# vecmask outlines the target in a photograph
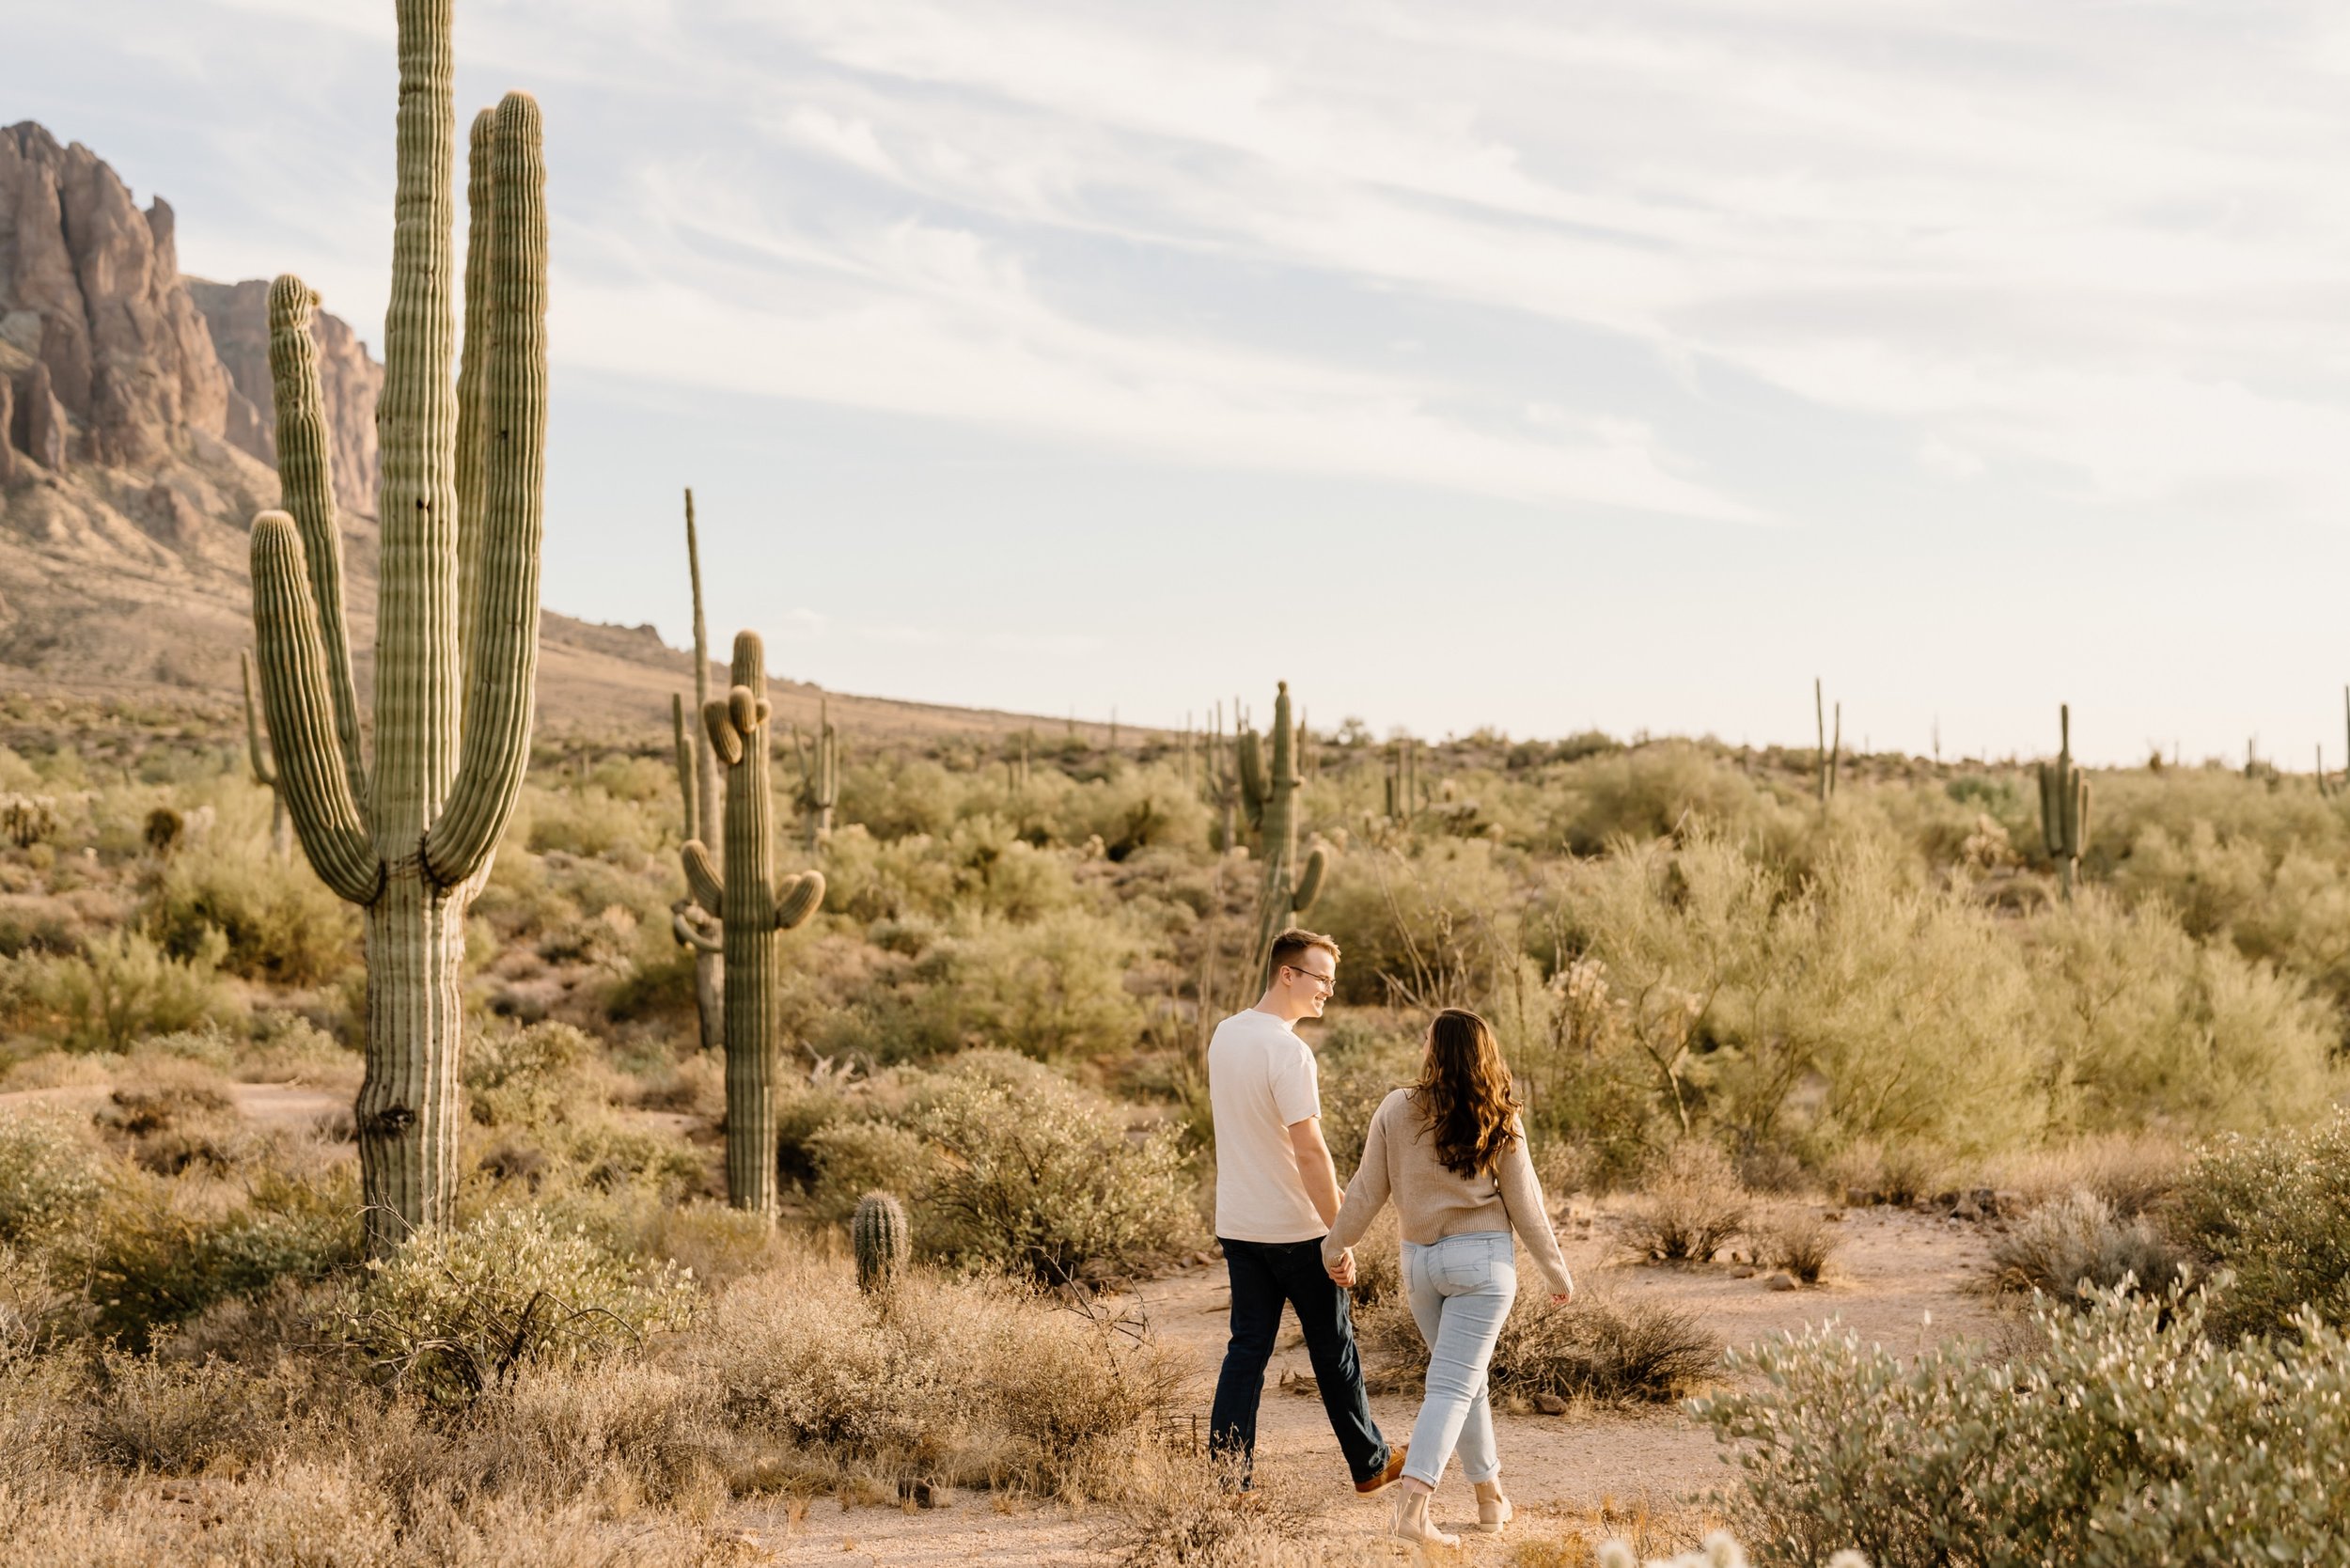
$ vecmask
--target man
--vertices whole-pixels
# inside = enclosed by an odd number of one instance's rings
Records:
[[[1405,1461],[1404,1446],[1387,1446],[1370,1413],[1344,1288],[1355,1279],[1352,1252],[1326,1271],[1319,1248],[1340,1209],[1342,1192],[1320,1127],[1317,1071],[1313,1055],[1292,1027],[1301,1019],[1321,1017],[1333,990],[1340,948],[1329,937],[1292,928],[1280,933],[1270,950],[1268,984],[1257,1005],[1220,1023],[1207,1053],[1217,1165],[1215,1223],[1230,1279],[1230,1335],[1211,1413],[1211,1450],[1221,1462],[1233,1465],[1245,1488],[1252,1463],[1258,1407],[1285,1301],[1296,1310],[1325,1410],[1360,1493],[1374,1493],[1396,1480]]]

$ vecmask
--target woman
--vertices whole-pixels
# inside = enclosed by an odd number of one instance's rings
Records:
[[[1512,1231],[1524,1240],[1557,1306],[1572,1300],[1574,1286],[1551,1226],[1519,1121],[1512,1078],[1490,1026],[1474,1011],[1448,1008],[1432,1021],[1418,1082],[1389,1093],[1371,1121],[1362,1159],[1322,1250],[1334,1276],[1345,1267],[1345,1255],[1390,1197],[1396,1201],[1402,1236],[1402,1272],[1412,1313],[1431,1352],[1423,1403],[1413,1432],[1391,1525],[1394,1536],[1415,1542],[1451,1546],[1458,1539],[1436,1529],[1429,1517],[1430,1497],[1456,1446],[1479,1501],[1479,1529],[1498,1533],[1513,1512],[1498,1482],[1499,1464],[1486,1388],[1488,1364],[1517,1290]]]

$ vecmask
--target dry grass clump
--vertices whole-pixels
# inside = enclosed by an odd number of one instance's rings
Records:
[[[1554,1308],[1544,1293],[1528,1285],[1520,1290],[1496,1342],[1489,1372],[1491,1388],[1501,1398],[1584,1401],[1610,1404],[1668,1402],[1685,1395],[1715,1370],[1723,1344],[1692,1312],[1641,1296],[1580,1292],[1572,1305]],[[1428,1349],[1401,1294],[1365,1313],[1358,1324],[1364,1345],[1381,1358],[1377,1380],[1383,1388],[1415,1388],[1426,1371]]]
[[[1093,1544],[1105,1559],[1124,1568],[1323,1568],[1360,1560],[1356,1551],[1318,1544],[1308,1538],[1321,1513],[1292,1490],[1269,1476],[1243,1499],[1230,1485],[1231,1477],[1202,1456],[1183,1449],[1153,1444],[1138,1454],[1131,1478]]]
[[[1711,1511],[1675,1505],[1658,1506],[1644,1497],[1622,1501],[1604,1497],[1596,1506],[1574,1510],[1561,1525],[1520,1526],[1528,1531],[1514,1542],[1509,1559],[1511,1568],[1593,1568],[1593,1564],[1644,1563],[1668,1560],[1671,1554],[1690,1548],[1707,1537],[1715,1519]],[[1538,1527],[1543,1534],[1529,1533]]]
[[[1109,1320],[1008,1281],[911,1276],[885,1300],[862,1295],[843,1268],[798,1265],[742,1281],[716,1302],[705,1325],[678,1347],[680,1363],[707,1387],[738,1430],[775,1444],[777,1482],[853,1476],[893,1486],[1018,1485],[1053,1493],[1082,1493],[1100,1485],[1137,1438],[1159,1425],[1177,1393],[1177,1369],[1134,1325]]]
[[[1799,1284],[1817,1285],[1825,1278],[1835,1251],[1841,1245],[1841,1232],[1809,1207],[1785,1207],[1773,1212],[1752,1229],[1758,1262],[1766,1267],[1783,1270]]]
[[[2036,1291],[2063,1299],[2086,1299],[2087,1292],[2118,1290],[2132,1280],[2138,1291],[2165,1292],[2180,1277],[2185,1260],[2144,1216],[2120,1217],[2104,1198],[2083,1189],[2038,1208],[1992,1242],[1992,1260],[1997,1288],[2014,1292]]]
[[[1626,1208],[1622,1223],[1624,1239],[1636,1253],[1653,1261],[1705,1262],[1741,1230],[1750,1210],[1750,1200],[1726,1156],[1712,1144],[1689,1138],[1674,1146],[1662,1166]]]
[[[2175,1137],[2160,1133],[2113,1133],[2090,1136],[2045,1149],[2008,1156],[1987,1164],[1978,1178],[1978,1184],[2017,1193],[2028,1202],[2037,1204],[2058,1200],[2084,1191],[2099,1197],[2117,1215],[2125,1218],[2152,1212],[2176,1188],[2190,1161],[2190,1151]]]

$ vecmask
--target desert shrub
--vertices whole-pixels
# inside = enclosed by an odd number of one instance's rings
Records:
[[[1536,1274],[1522,1270],[1520,1288],[1496,1346],[1488,1372],[1495,1394],[1507,1398],[1552,1397],[1614,1403],[1659,1403],[1680,1398],[1716,1367],[1722,1343],[1688,1310],[1643,1296],[1582,1293],[1567,1307],[1553,1307]],[[1426,1370],[1428,1351],[1400,1291],[1366,1310],[1362,1327],[1365,1341],[1381,1359],[1382,1381],[1415,1388]]]
[[[741,1282],[718,1300],[704,1329],[680,1347],[685,1362],[718,1388],[728,1416],[744,1430],[791,1445],[801,1465],[816,1461],[889,1482],[940,1484],[1021,1484],[1055,1492],[1080,1491],[1100,1479],[1103,1466],[1155,1429],[1175,1395],[1176,1378],[1164,1354],[1104,1317],[1060,1307],[1007,1280],[943,1280],[918,1272],[902,1280],[885,1309],[860,1293],[843,1267],[804,1264]]]
[[[212,932],[218,932],[227,943],[218,963],[230,973],[289,986],[313,985],[332,978],[354,960],[359,944],[356,910],[333,895],[300,858],[280,861],[254,853],[253,846],[222,838],[171,860],[148,908],[146,923],[167,955],[186,963],[203,955]]]
[[[2170,1224],[2175,1234],[2214,1270],[2226,1269],[2233,1277],[2217,1288],[2210,1317],[2214,1330],[2229,1337],[2282,1332],[2305,1303],[2330,1325],[2350,1325],[2350,1116],[2338,1112],[2332,1120],[2311,1131],[2277,1133],[2259,1137],[2226,1136],[2201,1151],[2179,1186]]]
[[[97,1357],[95,1388],[76,1437],[80,1456],[130,1472],[193,1473],[253,1447],[254,1429],[267,1419],[255,1409],[257,1390],[240,1370],[220,1361],[187,1362],[110,1348]]]
[[[2163,1202],[2175,1189],[2188,1165],[2188,1151],[2175,1135],[2157,1133],[2111,1133],[2074,1138],[2044,1149],[2028,1151],[1990,1162],[1977,1173],[1980,1179],[1966,1184],[2012,1191],[2035,1203],[2052,1201],[2085,1190],[2103,1200],[2118,1216],[2127,1217],[2148,1213]]]
[[[1705,1262],[1745,1225],[1751,1202],[1726,1156],[1712,1144],[1692,1140],[1678,1144],[1625,1211],[1622,1224],[1626,1244],[1637,1253],[1654,1261]]]
[[[600,782],[559,791],[529,788],[530,808],[525,840],[530,852],[542,855],[553,852],[587,857],[637,858],[659,847],[671,831],[665,826],[670,814],[656,805],[618,795]]]
[[[1729,762],[1685,743],[1669,742],[1631,750],[1597,753],[1559,770],[1554,832],[1574,855],[1594,855],[1620,839],[1649,839],[1667,835],[1687,818],[1700,818],[1744,836],[1775,826],[1794,814]]]
[[[1346,1002],[1400,1004],[1420,1009],[1470,1004],[1493,994],[1502,977],[1514,973],[1518,940],[1517,920],[1524,900],[1512,854],[1484,839],[1440,839],[1418,845],[1410,852],[1385,850],[1348,856],[1346,874],[1330,879],[1315,910],[1315,925],[1336,937],[1345,953],[1339,971],[1340,996]]]
[[[1124,981],[1140,953],[1141,942],[1123,921],[1064,909],[1022,926],[991,920],[939,941],[916,963],[912,1024],[916,1048],[932,1054],[974,1046],[998,1046],[1042,1059],[1081,1059],[1132,1047],[1143,1032],[1143,1011]]]
[[[2086,1292],[2120,1290],[2128,1283],[2140,1291],[2162,1292],[2177,1280],[2181,1262],[2176,1251],[2144,1217],[2119,1218],[2101,1197],[2080,1190],[2036,1209],[1991,1243],[1993,1276],[2001,1290],[2036,1291],[2065,1300],[2087,1300]]]
[[[376,1376],[440,1403],[465,1403],[507,1383],[518,1369],[534,1364],[572,1362],[686,1322],[694,1296],[691,1279],[669,1265],[637,1268],[579,1230],[561,1231],[536,1210],[502,1207],[467,1225],[420,1232],[387,1259],[372,1260],[329,1311],[330,1331]]]
[[[0,1246],[38,1248],[86,1223],[102,1192],[102,1163],[100,1155],[62,1112],[0,1108]]]
[[[2199,1296],[2123,1297],[2107,1292],[2080,1311],[2044,1301],[2032,1313],[2045,1348],[2025,1360],[2004,1364],[1962,1341],[1907,1355],[1827,1325],[1731,1355],[1732,1367],[1765,1379],[1763,1386],[1713,1396],[1698,1405],[1744,1473],[1730,1523],[1767,1561],[1813,1562],[1852,1544],[1883,1568],[2066,1563],[2090,1568],[2135,1568],[2152,1562],[2337,1561],[2350,1546],[2350,1492],[2333,1483],[2329,1461],[2350,1439],[2350,1344],[2311,1318],[2285,1339],[2228,1349],[2208,1337]]]
[[[1164,1132],[1130,1139],[1121,1108],[1021,1058],[999,1052],[978,1052],[956,1062],[922,1095],[911,1125],[943,1158],[916,1195],[917,1206],[932,1211],[941,1252],[953,1259],[996,1263],[1050,1281],[1093,1278],[1137,1268],[1197,1244],[1198,1222],[1177,1142]]]
[[[196,1029],[205,1024],[235,1019],[240,1008],[217,973],[227,949],[227,938],[212,929],[186,958],[173,958],[145,933],[126,928],[96,940],[82,954],[14,961],[26,966],[26,995],[35,1008],[55,1021],[63,1043],[71,1049],[121,1051],[147,1035]]]
[[[2048,1056],[2056,1121],[2094,1130],[2129,1129],[2158,1121],[2212,1130],[2246,1131],[2303,1121],[2344,1083],[2331,1057],[2341,1026],[2300,981],[2246,957],[2225,942],[2198,944],[2158,901],[2126,912],[2111,900],[2084,896],[2030,924],[2032,960],[2043,973],[2037,1035]]]
[[[914,1129],[889,1121],[861,1120],[838,1121],[810,1136],[806,1144],[813,1173],[810,1184],[815,1217],[828,1223],[846,1223],[861,1195],[877,1187],[926,1195],[941,1166],[942,1152]],[[941,1219],[918,1201],[912,1216],[916,1244],[928,1255],[954,1252],[958,1244],[951,1231],[942,1234]]]
[[[472,1119],[493,1126],[543,1126],[576,1109],[581,1099],[580,1070],[595,1058],[595,1043],[576,1027],[557,1022],[540,1022],[519,1027],[494,1027],[481,1030],[468,1041],[461,1069]]]
[[[341,1164],[310,1169],[262,1163],[243,1172],[234,1184],[166,1179],[138,1169],[113,1175],[87,1242],[97,1327],[134,1347],[144,1346],[157,1327],[184,1322],[221,1301],[257,1296],[282,1279],[317,1281],[352,1267],[358,1259],[359,1232],[355,1173]]]
[[[1839,1231],[1810,1208],[1785,1208],[1773,1213],[1753,1229],[1757,1261],[1766,1267],[1780,1269],[1801,1284],[1817,1284],[1822,1280],[1842,1238]]]
[[[1422,1048],[1421,1036],[1408,1024],[1400,1028],[1350,1011],[1335,1019],[1316,1053],[1324,1134],[1339,1170],[1351,1171],[1359,1163],[1371,1119],[1389,1091],[1417,1078]]]

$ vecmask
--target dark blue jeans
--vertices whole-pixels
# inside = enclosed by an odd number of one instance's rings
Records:
[[[1219,1457],[1235,1456],[1245,1481],[1252,1462],[1258,1413],[1265,1372],[1274,1349],[1285,1301],[1296,1310],[1325,1411],[1356,1482],[1380,1474],[1390,1452],[1371,1414],[1353,1330],[1347,1293],[1330,1279],[1322,1262],[1320,1239],[1283,1244],[1220,1239],[1230,1279],[1230,1334],[1211,1412],[1210,1450]]]

